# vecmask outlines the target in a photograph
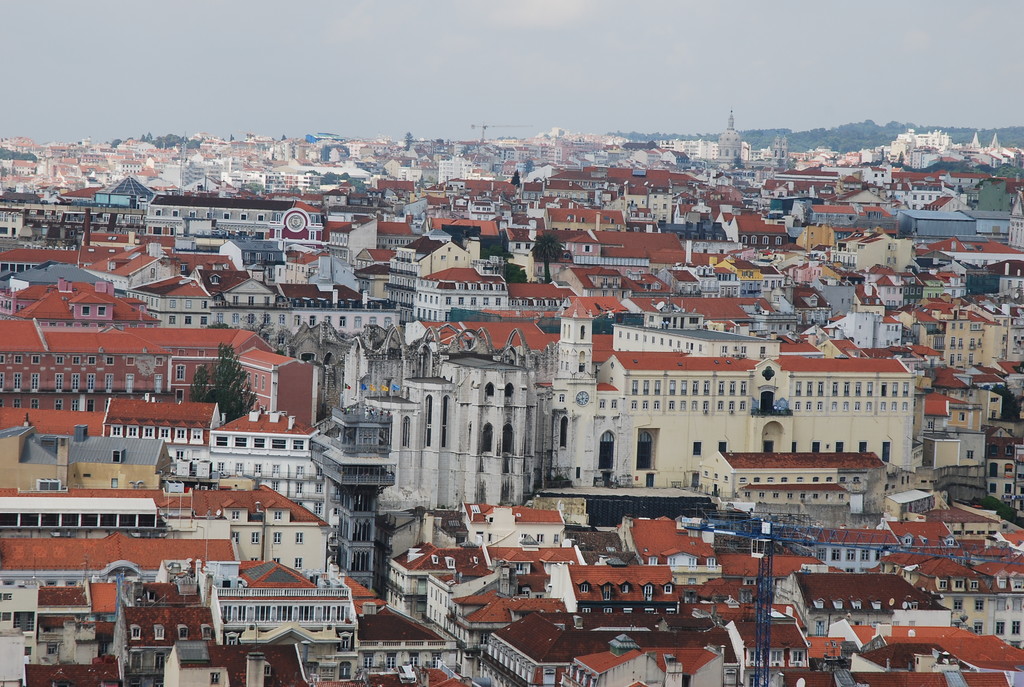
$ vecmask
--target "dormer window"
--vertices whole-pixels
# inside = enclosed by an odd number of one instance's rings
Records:
[[[648,601],[652,599],[654,591],[654,585],[649,583],[644,585],[643,589],[644,599]]]
[[[631,586],[628,582],[621,584],[621,591],[624,595],[625,594],[629,593],[631,590]]]
[[[589,593],[591,588],[589,583],[587,582],[583,582],[579,584],[579,589],[581,593]]]
[[[132,625],[130,629],[130,633],[131,639],[136,640],[141,639],[141,626],[136,625]]]
[[[189,635],[189,631],[187,625],[178,625],[178,640],[187,640]]]
[[[153,630],[154,628],[154,640],[162,640],[165,638],[165,634],[164,627],[159,624],[155,624]]]
[[[610,583],[608,583],[602,586],[602,596],[603,600],[611,600],[613,587]]]

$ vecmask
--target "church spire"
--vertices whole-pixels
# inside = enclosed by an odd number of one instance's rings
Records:
[[[1000,146],[998,139],[998,135],[995,131],[993,134],[992,140],[989,147],[993,149],[999,148]]]
[[[734,128],[734,119],[733,112],[731,109],[728,121],[728,130],[733,130]]]

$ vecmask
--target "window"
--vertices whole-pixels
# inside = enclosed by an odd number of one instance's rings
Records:
[[[304,542],[304,533],[300,532],[296,532],[298,533],[295,533],[295,544],[303,544]]]
[[[220,678],[221,676],[219,671],[215,671],[210,673],[210,678],[209,682],[213,685],[220,684]]]

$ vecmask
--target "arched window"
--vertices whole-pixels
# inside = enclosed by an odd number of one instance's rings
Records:
[[[606,431],[600,438],[599,447],[599,470],[612,470],[614,463],[615,440],[614,436],[610,431]]]
[[[490,423],[486,423],[483,427],[481,432],[480,451],[482,453],[493,452],[493,428]]]
[[[432,442],[433,400],[431,395],[427,395],[425,399],[425,446],[430,446]]]
[[[410,418],[407,416],[402,419],[401,428],[401,446],[407,449],[410,445],[410,430],[411,422]]]
[[[581,351],[580,350],[578,358],[578,372],[586,372],[586,357],[585,352]]]
[[[448,431],[449,409],[449,396],[445,395],[442,399],[441,414],[441,431],[440,444],[441,448],[446,448],[448,444]]]
[[[495,386],[491,383],[487,383],[485,387],[485,397],[493,397],[495,393]]]
[[[585,339],[586,335],[586,327],[581,325],[580,330],[580,340]]]
[[[569,420],[568,422],[568,417],[563,416],[560,421],[559,426],[559,446],[563,448],[567,447],[567,439]]]
[[[514,387],[512,383],[507,383],[504,388],[504,395],[506,399],[512,399],[514,392]]]
[[[515,453],[514,446],[514,434],[512,424],[505,424],[502,430],[501,451],[505,453]]]
[[[638,436],[636,455],[636,466],[638,470],[648,470],[652,468],[653,460],[653,437],[648,431],[641,431]]]

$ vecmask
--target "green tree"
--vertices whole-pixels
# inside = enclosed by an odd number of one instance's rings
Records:
[[[511,179],[510,183],[518,189],[521,185],[521,180],[520,175],[518,169],[516,169]]]
[[[18,160],[37,161],[37,157],[31,153],[17,152],[4,148],[0,148],[0,160]]]
[[[411,149],[413,142],[413,136],[411,132],[407,132],[404,137],[404,149],[407,151]]]
[[[506,283],[527,283],[528,279],[525,270],[520,266],[510,262],[506,262],[504,268],[504,276]]]
[[[1016,523],[1016,513],[1013,507],[992,496],[987,496],[980,501],[980,506],[985,509],[995,511],[1002,519],[1012,523]]]
[[[194,374],[192,383],[190,387],[189,397],[192,402],[206,402],[210,394],[210,387],[209,370],[205,364],[197,368]]]
[[[1020,419],[1021,406],[1020,401],[1004,384],[991,388],[992,392],[1002,396],[1001,412],[1000,419],[1007,421],[1016,421]]]
[[[229,422],[247,413],[255,405],[257,398],[248,381],[248,376],[239,361],[235,351],[229,344],[221,344],[218,348],[218,358],[210,371],[205,365],[197,368],[190,391],[190,398],[196,402],[217,403],[219,410],[225,417],[225,421]],[[196,379],[200,380],[197,385]]]
[[[545,283],[551,283],[550,263],[557,260],[561,257],[563,248],[561,243],[555,235],[549,231],[537,237],[532,250],[532,254],[534,258],[540,260],[544,263],[545,277]]]

